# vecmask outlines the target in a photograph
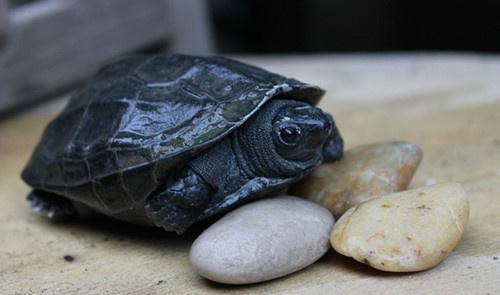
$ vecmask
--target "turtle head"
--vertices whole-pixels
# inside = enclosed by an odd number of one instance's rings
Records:
[[[253,166],[253,170],[270,177],[295,177],[318,166],[323,162],[339,160],[342,155],[343,144],[331,115],[325,113],[320,109],[308,103],[289,99],[273,99],[265,104],[259,112],[248,120],[238,133],[238,140],[243,147],[242,151],[249,160],[249,165]]]
[[[335,128],[333,118],[319,109],[311,105],[305,104],[287,106],[281,109],[277,114],[273,122],[273,139],[277,152],[286,159],[292,161],[306,161],[322,153],[323,147],[330,137]]]

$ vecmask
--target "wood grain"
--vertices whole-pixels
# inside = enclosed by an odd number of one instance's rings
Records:
[[[169,29],[165,0],[152,0],[148,5],[144,5],[139,1],[122,0],[100,1],[77,1],[73,0],[65,1],[52,0],[50,1],[39,1],[12,10],[10,17],[11,22],[9,40],[0,57],[0,87],[5,89],[0,101],[0,108],[4,109],[17,105],[21,102],[25,103],[73,85],[97,69],[97,66],[116,55],[125,53],[167,38]]]
[[[169,40],[169,51],[176,53],[206,55],[214,52],[214,42],[212,34],[212,23],[210,16],[209,2],[202,0],[170,0],[167,2],[172,36]]]
[[[95,0],[49,0],[37,1],[12,9],[6,14],[5,0],[0,0],[0,44],[6,32],[7,15],[10,21],[8,41],[0,51],[0,115],[14,107],[32,102],[75,86],[105,62],[119,55],[129,53],[152,46],[171,45],[170,51],[188,53],[207,54],[212,52],[211,31],[206,1],[197,0],[150,0],[146,2],[131,0],[109,0],[105,1]]]
[[[315,264],[295,274],[268,282],[247,286],[228,286],[212,283],[199,277],[189,266],[188,251],[197,231],[181,237],[152,228],[136,227],[102,218],[72,221],[65,224],[52,224],[31,213],[24,198],[29,189],[19,180],[19,174],[45,125],[62,106],[61,102],[40,108],[0,124],[0,248],[0,285],[2,294],[190,294],[232,292],[243,294],[255,293],[318,294],[357,294],[361,293],[386,294],[497,294],[500,289],[500,91],[498,84],[500,57],[414,55],[400,56],[337,56],[270,58],[244,57],[248,61],[326,87],[328,92],[321,105],[333,113],[349,148],[364,143],[403,139],[419,144],[424,152],[424,159],[410,187],[417,187],[436,182],[461,181],[469,196],[471,208],[470,224],[457,248],[443,263],[428,271],[405,274],[392,274],[376,271],[332,251]],[[64,261],[63,255],[75,256],[74,262]]]
[[[7,0],[0,0],[0,49],[3,47],[6,41],[7,36],[8,32],[8,21],[9,23],[8,16],[8,11]]]

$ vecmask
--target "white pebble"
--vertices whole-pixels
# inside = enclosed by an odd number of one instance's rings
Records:
[[[304,268],[317,260],[324,255],[330,247],[329,242],[329,237],[334,221],[329,211],[311,202],[289,196],[283,196],[261,200],[245,205],[229,213],[208,228],[196,239],[191,248],[190,255],[190,262],[200,275],[214,281],[230,284],[244,284],[264,281],[283,276]]]

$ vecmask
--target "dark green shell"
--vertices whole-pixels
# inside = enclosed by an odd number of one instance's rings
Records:
[[[104,213],[115,213],[141,206],[149,194],[157,188],[159,179],[163,179],[171,168],[182,164],[198,152],[211,145],[242,124],[269,99],[279,96],[307,101],[315,105],[324,92],[320,88],[222,57],[195,57],[182,55],[156,56],[139,55],[121,58],[104,67],[75,94],[61,114],[48,125],[29,163],[23,172],[23,179],[34,188],[50,191],[84,203]]]

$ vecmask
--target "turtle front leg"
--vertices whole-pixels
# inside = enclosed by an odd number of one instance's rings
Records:
[[[194,223],[201,212],[205,209],[213,194],[212,188],[196,173],[188,166],[182,170],[178,176],[171,179],[160,191],[149,198],[145,204],[145,210],[148,217],[152,219],[154,223],[168,231],[175,231],[179,234],[183,233]]]
[[[76,211],[71,201],[70,200],[52,193],[47,192],[38,190],[33,190],[27,197],[28,200],[33,211],[43,216],[53,220],[59,220],[76,214]]]

